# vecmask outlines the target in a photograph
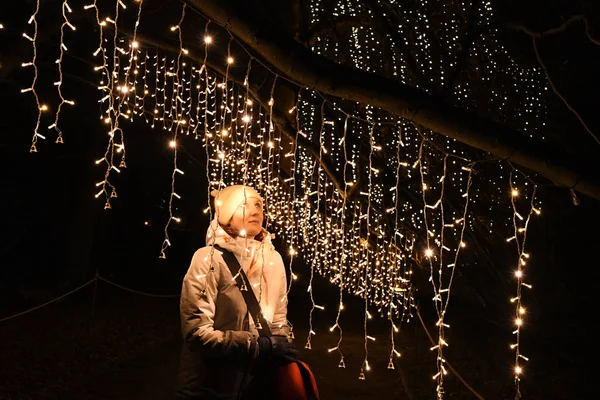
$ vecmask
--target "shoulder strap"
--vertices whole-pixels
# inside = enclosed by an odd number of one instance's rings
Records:
[[[256,326],[261,336],[271,336],[270,328],[268,323],[265,319],[260,308],[260,305],[255,295],[253,290],[251,290],[251,285],[239,262],[234,254],[218,245],[213,245],[213,247],[220,251],[224,260],[236,282],[246,303],[248,310],[257,324]]]

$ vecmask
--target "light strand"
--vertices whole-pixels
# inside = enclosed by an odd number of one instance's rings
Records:
[[[180,196],[175,193],[175,184],[177,173],[182,175],[185,173],[178,168],[178,142],[179,126],[176,126],[173,132],[172,141],[170,142],[170,146],[173,150],[173,170],[171,176],[171,192],[169,198],[168,209],[169,215],[168,220],[164,228],[164,239],[161,248],[159,258],[166,259],[166,249],[171,246],[168,230],[172,221],[181,222],[179,217],[174,216],[173,211],[173,201],[174,197],[180,198]],[[176,100],[179,96],[179,86],[180,88],[179,76],[181,64],[181,59],[184,52],[183,47],[183,41],[182,37],[181,26],[185,17],[186,6],[183,2],[181,16],[178,26],[179,52],[176,63],[176,70],[174,76],[174,87]],[[179,121],[179,117],[176,110],[173,118],[177,118]],[[175,106],[178,107],[177,103],[175,101]]]
[[[63,135],[61,130],[59,127],[59,120],[61,111],[64,104],[74,105],[74,101],[65,99],[62,92],[63,76],[63,59],[65,51],[67,51],[67,47],[64,43],[65,28],[68,26],[74,32],[76,28],[68,19],[67,13],[72,13],[72,10],[69,5],[67,0],[64,0],[61,7],[62,9],[63,23],[60,29],[60,34],[59,57],[56,61],[59,76],[59,80],[54,83],[57,87],[58,94],[60,99],[60,102],[57,108],[54,121],[47,129],[53,129],[58,133],[56,143],[63,143]]]
[[[30,148],[30,152],[37,152],[37,143],[38,137],[44,139],[46,138],[38,133],[41,121],[41,115],[45,108],[40,104],[40,100],[36,88],[37,81],[38,77],[37,56],[38,23],[37,21],[37,17],[40,10],[40,0],[36,0],[36,7],[34,12],[28,20],[28,24],[33,24],[34,30],[33,38],[26,34],[28,33],[23,33],[23,37],[29,40],[32,44],[33,54],[31,62],[28,62],[21,65],[25,67],[31,66],[34,71],[34,75],[31,86],[28,88],[21,90],[21,93],[31,92],[33,95],[36,103],[37,113],[37,118]]]

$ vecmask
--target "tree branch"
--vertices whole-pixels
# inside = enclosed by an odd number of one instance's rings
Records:
[[[532,39],[535,55],[537,59],[544,72],[548,82],[553,91],[562,101],[566,106],[577,118],[583,126],[588,133],[595,139],[598,144],[600,144],[600,140],[592,131],[583,118],[575,109],[569,102],[564,95],[562,95],[551,76],[546,64],[541,56],[538,46],[538,38],[534,37]]]
[[[546,144],[532,140],[522,133],[446,103],[438,98],[408,86],[377,75],[338,64],[322,56],[315,54],[271,25],[260,16],[245,8],[236,1],[185,0],[192,6],[200,10],[210,18],[230,31],[263,56],[266,62],[299,84],[332,95],[349,100],[373,105],[396,115],[418,123],[438,133],[520,165],[545,176],[559,186],[571,188],[596,199],[600,200],[600,184],[595,180],[574,169],[572,160],[564,161],[565,157],[558,157]]]
[[[565,31],[572,25],[577,22],[582,21],[584,22],[586,35],[591,42],[600,46],[600,40],[593,37],[591,26],[589,18],[584,15],[573,15],[561,25],[542,31],[537,31],[530,28],[523,24],[509,23],[507,27],[514,30],[521,31],[530,36],[537,39],[554,35]]]

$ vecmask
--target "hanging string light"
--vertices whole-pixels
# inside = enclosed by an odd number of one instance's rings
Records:
[[[534,206],[535,196],[537,187],[534,185],[530,197],[529,212],[525,219],[518,211],[517,202],[517,198],[523,195],[513,182],[513,178],[515,170],[514,166],[509,175],[510,192],[511,204],[513,212],[512,220],[514,229],[514,236],[508,239],[507,242],[514,242],[517,250],[517,267],[514,274],[516,281],[516,295],[509,300],[515,304],[515,318],[514,322],[515,328],[512,333],[515,335],[515,341],[509,347],[515,351],[514,381],[516,392],[516,398],[521,399],[520,384],[521,376],[523,373],[523,362],[530,360],[521,353],[520,338],[526,312],[522,299],[522,291],[523,287],[531,290],[532,286],[524,281],[527,262],[530,256],[525,251],[525,247],[530,219],[534,213],[538,214],[542,212]]]
[[[160,254],[160,258],[166,258],[166,251],[171,245],[168,231],[170,224],[174,221],[178,223],[181,222],[181,217],[173,215],[173,198],[182,199],[175,191],[175,182],[178,175],[183,175],[184,173],[178,166],[178,141],[179,127],[177,126],[173,131],[173,135],[169,145],[173,150],[173,171],[171,175],[171,191],[168,205],[169,217],[164,229],[164,235],[165,237],[161,246]],[[176,70],[174,76],[174,97],[178,100],[183,101],[180,96],[180,86],[179,77],[182,61],[182,57],[184,52],[183,45],[183,41],[181,29],[185,16],[186,8],[185,2],[182,7],[181,17],[177,26],[177,30],[179,42],[179,51],[176,63]],[[177,119],[178,114],[178,103],[174,102],[176,108],[174,114]]]
[[[37,111],[37,118],[34,130],[30,152],[37,152],[37,146],[36,148],[38,137],[45,140],[44,136],[40,135],[39,130],[42,112],[47,110],[47,106],[41,104],[40,101],[36,86],[38,77],[37,56],[38,23],[37,21],[37,17],[40,10],[40,0],[36,0],[36,7],[34,12],[28,20],[28,24],[33,25],[34,31],[33,36],[29,36],[27,33],[23,33],[23,37],[30,41],[32,43],[33,55],[31,61],[23,63],[21,67],[31,67],[34,71],[34,75],[31,86],[21,90],[21,93],[31,92],[33,95],[35,100]]]
[[[64,104],[75,105],[74,101],[65,99],[62,92],[63,78],[63,62],[64,52],[68,50],[64,43],[65,29],[68,26],[73,32],[77,29],[68,19],[67,13],[72,13],[72,9],[69,5],[67,0],[64,0],[62,4],[62,15],[64,21],[60,29],[60,42],[59,49],[60,55],[56,62],[57,66],[58,66],[59,80],[53,84],[57,86],[60,102],[57,108],[54,121],[47,129],[55,129],[57,133],[56,143],[63,143],[63,137],[61,129],[59,127],[59,120],[61,111]]]

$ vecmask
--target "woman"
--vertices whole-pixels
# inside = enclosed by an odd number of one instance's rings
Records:
[[[263,227],[263,200],[257,192],[249,186],[235,185],[211,193],[215,198],[216,215],[207,232],[206,246],[196,251],[183,282],[180,305],[183,344],[177,399],[239,399],[264,361],[269,362],[275,361],[294,362],[298,351],[288,340],[289,326],[287,319],[286,275],[282,259],[272,244],[270,235]],[[260,338],[255,322],[249,314],[242,294],[233,277],[219,250],[214,245],[234,254],[245,272],[260,304],[263,316],[268,321],[273,336]]]

